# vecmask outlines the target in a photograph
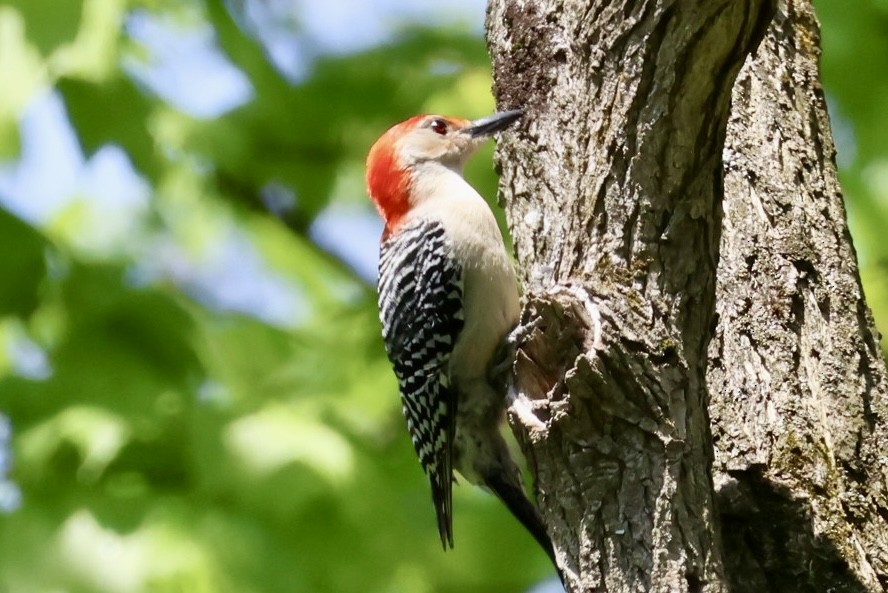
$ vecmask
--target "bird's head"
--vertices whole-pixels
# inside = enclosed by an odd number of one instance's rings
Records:
[[[473,121],[460,118],[437,115],[424,115],[416,116],[393,126],[378,139],[369,152],[366,165],[366,178],[368,192],[385,221],[388,229],[392,229],[409,210],[417,198],[414,194],[415,176],[425,169],[425,164],[437,164],[460,173],[469,157],[484,141],[495,133],[505,129],[520,117],[522,110],[512,110],[499,113]]]

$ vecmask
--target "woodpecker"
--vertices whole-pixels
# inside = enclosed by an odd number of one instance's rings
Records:
[[[519,292],[516,276],[499,227],[487,203],[463,177],[462,170],[471,154],[490,136],[507,128],[521,116],[522,110],[501,112],[475,121],[438,115],[419,115],[393,126],[381,136],[368,153],[366,177],[368,192],[385,222],[381,243],[378,284],[380,316],[386,350],[398,379],[403,409],[416,453],[429,479],[443,548],[453,547],[452,506],[453,469],[468,481],[491,489],[526,527],[554,561],[553,547],[536,509],[523,490],[518,469],[499,430],[505,413],[505,396],[490,384],[488,375],[500,346],[519,320]]]

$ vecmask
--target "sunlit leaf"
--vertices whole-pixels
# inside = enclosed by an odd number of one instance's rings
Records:
[[[70,406],[45,422],[23,433],[21,440],[21,454],[24,461],[35,466],[45,465],[51,456],[65,443],[69,443],[77,449],[80,459],[77,474],[79,478],[88,482],[95,481],[124,446],[129,438],[129,429],[124,419],[100,408],[88,406]]]
[[[266,476],[293,462],[303,463],[328,479],[339,480],[347,478],[352,472],[354,461],[350,445],[336,432],[324,426],[316,419],[299,413],[299,408],[293,409],[271,406],[236,421],[226,431],[225,441],[233,456],[242,463],[247,473],[256,477]]]
[[[31,44],[26,26],[26,20],[18,9],[11,6],[0,6],[0,85],[4,89],[0,96],[0,161],[18,156],[19,148],[17,126],[18,119],[35,93],[47,83],[47,70],[38,50]]]
[[[126,0],[83,0],[82,13],[76,37],[71,42],[55,49],[50,57],[50,64],[54,74],[81,78],[93,81],[100,81],[108,77],[115,67],[117,59],[117,48]],[[54,3],[51,11],[55,10],[58,3]]]

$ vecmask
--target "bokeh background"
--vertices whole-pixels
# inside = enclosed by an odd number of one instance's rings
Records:
[[[445,112],[473,118],[493,111],[489,63],[483,39],[484,1],[418,2],[414,0],[2,0],[0,15],[0,592],[401,593],[528,591],[553,574],[544,555],[494,498],[469,486],[456,488],[456,550],[441,553],[427,485],[413,454],[380,338],[373,289],[380,224],[363,191],[363,159],[371,143],[386,127],[417,112]],[[869,301],[884,332],[888,325],[888,20],[886,0],[822,0],[816,4],[824,25],[824,79],[833,118],[851,226]],[[469,166],[468,177],[486,196],[495,196],[490,146]]]

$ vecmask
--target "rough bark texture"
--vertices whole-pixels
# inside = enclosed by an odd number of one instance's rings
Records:
[[[659,2],[610,0],[587,3],[493,0],[488,17],[497,95],[501,108],[523,106],[527,111],[522,128],[500,144],[501,184],[527,296],[526,318],[543,320],[521,352],[517,367],[518,415],[537,480],[539,502],[555,538],[561,564],[571,591],[725,591],[722,558],[713,514],[712,447],[707,410],[706,355],[712,329],[721,214],[721,159],[732,85],[747,54],[762,35],[772,12],[768,0]]]
[[[733,592],[881,591],[888,587],[888,436],[888,383],[871,315],[864,301],[834,161],[835,151],[819,75],[819,28],[809,2],[788,2],[777,15],[757,53],[746,64],[735,86],[725,159],[724,219],[717,289],[718,328],[710,347],[709,381],[715,450],[717,501],[722,516],[726,564]]]
[[[624,1],[491,0],[487,32],[494,62],[495,91],[501,108],[526,108],[519,131],[505,136],[497,152],[502,191],[526,293],[525,321],[540,320],[518,355],[511,419],[535,474],[538,499],[571,591],[877,591],[886,584],[886,380],[871,317],[862,296],[833,162],[833,147],[817,71],[818,33],[809,3],[789,2],[768,29],[775,7],[771,0]],[[765,41],[736,84],[733,111],[730,93],[738,71],[767,29]],[[730,146],[722,152],[730,112]]]

